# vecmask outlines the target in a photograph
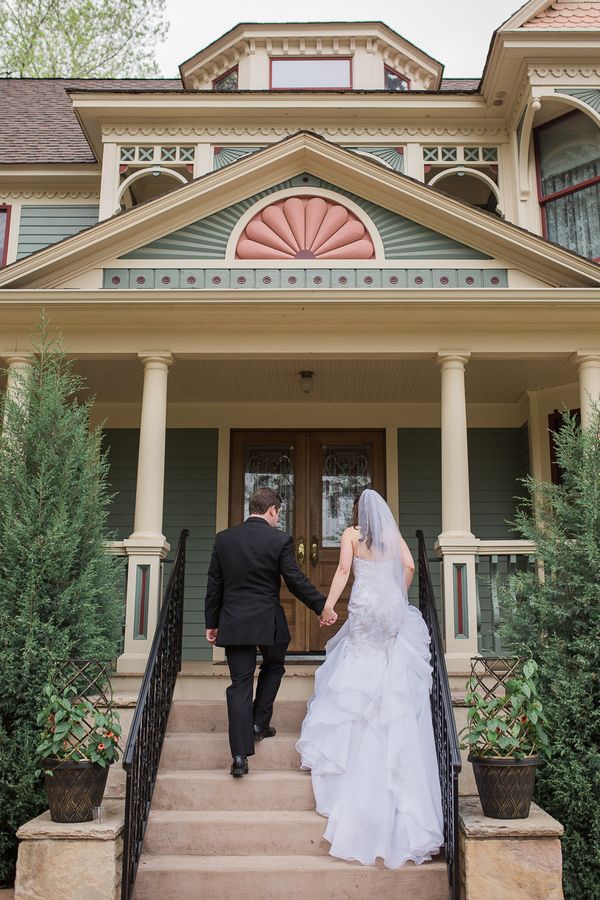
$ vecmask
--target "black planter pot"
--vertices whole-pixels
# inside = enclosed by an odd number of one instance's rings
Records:
[[[53,822],[71,823],[92,821],[92,807],[101,805],[108,774],[108,767],[104,768],[97,763],[86,761],[82,762],[66,761],[60,762],[55,759],[44,759],[40,767],[52,771],[52,775],[45,774],[45,786],[51,818]]]
[[[470,753],[468,759],[473,765],[475,778],[484,815],[491,818],[504,819],[528,818],[533,795],[536,767],[539,762],[539,756],[522,759],[478,757]]]

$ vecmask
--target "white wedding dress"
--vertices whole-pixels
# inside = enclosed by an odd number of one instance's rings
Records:
[[[430,710],[431,671],[428,630],[419,611],[408,603],[398,551],[400,534],[385,501],[373,491],[365,491],[369,513],[373,540],[371,558],[353,557],[354,582],[348,609],[348,620],[327,645],[325,661],[315,674],[315,692],[309,703],[297,746],[304,769],[310,769],[317,811],[329,819],[324,836],[331,844],[330,855],[371,865],[380,856],[388,868],[400,868],[408,859],[420,864],[438,853],[443,841],[440,789]],[[372,528],[377,506],[379,514],[378,527]],[[358,506],[360,533],[365,533]],[[391,536],[390,517],[397,535]]]

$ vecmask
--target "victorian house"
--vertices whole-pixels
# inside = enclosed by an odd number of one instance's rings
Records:
[[[177,80],[4,80],[0,86],[0,351],[9,371],[26,364],[32,329],[44,308],[96,399],[93,415],[106,423],[114,501],[115,551],[128,556],[123,645],[117,672],[138,678],[143,673],[157,620],[166,559],[182,528],[189,528],[183,648],[184,673],[217,670],[222,657],[204,641],[203,592],[214,532],[244,519],[251,490],[268,483],[284,495],[283,527],[294,536],[299,564],[325,590],[336,566],[339,540],[357,492],[372,485],[387,498],[411,547],[416,529],[423,529],[429,548],[450,673],[465,673],[472,654],[497,650],[497,606],[488,576],[529,564],[532,547],[516,539],[510,527],[523,474],[556,479],[550,435],[560,409],[579,410],[584,424],[600,386],[600,2],[530,0],[493,34],[482,78],[444,79],[443,65],[381,22],[240,24],[182,64]],[[328,635],[290,595],[283,597],[293,634],[290,661],[318,660]]]

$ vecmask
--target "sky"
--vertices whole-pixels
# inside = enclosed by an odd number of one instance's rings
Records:
[[[163,77],[177,77],[178,65],[241,21],[259,22],[380,20],[445,65],[444,77],[479,77],[482,73],[492,33],[523,4],[517,0],[424,0],[409,2],[405,0],[373,0],[369,3],[352,0],[304,0],[300,7],[277,0],[258,0],[254,3],[231,0],[223,5],[191,0],[166,0],[166,10],[170,28],[167,40],[157,53]]]

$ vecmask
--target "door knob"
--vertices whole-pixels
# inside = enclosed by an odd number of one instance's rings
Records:
[[[297,559],[298,563],[301,568],[305,565],[305,540],[302,536],[298,538],[297,547]]]
[[[311,562],[313,566],[317,566],[319,559],[319,542],[317,536],[313,534],[311,541],[310,553],[311,557]]]

